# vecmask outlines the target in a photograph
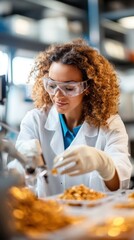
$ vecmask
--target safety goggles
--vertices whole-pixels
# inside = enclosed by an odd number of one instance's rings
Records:
[[[88,80],[80,82],[76,82],[72,81],[68,82],[61,82],[55,81],[51,79],[49,77],[47,78],[43,78],[43,82],[45,90],[51,95],[55,95],[58,90],[60,90],[63,94],[64,96],[68,96],[73,97],[81,94],[89,87],[88,82],[91,80]]]

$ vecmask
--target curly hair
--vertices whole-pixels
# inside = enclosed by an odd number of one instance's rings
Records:
[[[78,68],[82,72],[83,80],[91,79],[89,82],[89,86],[90,92],[84,95],[83,100],[83,119],[87,121],[90,124],[97,126],[107,126],[107,119],[118,112],[119,96],[119,88],[118,79],[115,71],[113,67],[106,58],[101,55],[97,50],[91,47],[82,39],[76,39],[71,42],[62,44],[57,44],[49,46],[46,50],[38,54],[38,56],[36,57],[34,65],[30,73],[29,82],[33,76],[35,81],[32,92],[32,98],[34,102],[36,108],[43,108],[48,109],[52,104],[49,94],[45,90],[43,84],[42,78],[48,74],[50,66],[54,62],[59,62],[63,64],[72,65]]]

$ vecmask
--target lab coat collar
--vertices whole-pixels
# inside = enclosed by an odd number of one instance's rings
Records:
[[[53,133],[50,143],[50,146],[55,154],[57,155],[63,152],[64,150],[64,145],[63,138],[61,138],[62,134],[62,131],[59,119],[59,116],[57,111],[54,105],[50,110],[48,116],[45,126],[44,126],[45,128]]]
[[[85,120],[82,126],[83,126],[83,131],[85,136],[90,137],[95,137],[98,133],[98,127],[92,126],[94,125],[89,125]]]
[[[57,129],[57,124],[60,123],[59,120],[59,116],[57,111],[55,107],[56,106],[52,106],[48,114],[48,116],[47,120],[45,124],[45,127],[47,130],[54,131]]]
[[[64,145],[63,138],[61,138],[62,134],[62,131],[59,119],[59,116],[57,111],[54,105],[50,110],[48,116],[45,126],[44,126],[47,130],[52,131],[53,131],[53,135],[50,144],[51,147],[55,153],[57,155],[64,151]],[[94,127],[95,126],[90,126],[85,120],[75,138],[72,142],[70,146],[83,144],[87,144],[86,138],[91,138],[96,136],[98,132],[98,128]]]

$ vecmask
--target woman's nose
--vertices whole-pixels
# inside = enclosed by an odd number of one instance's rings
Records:
[[[60,95],[64,96],[64,95],[63,91],[59,88],[58,87],[55,93],[55,96],[62,96]]]

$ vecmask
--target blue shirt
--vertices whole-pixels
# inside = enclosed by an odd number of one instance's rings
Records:
[[[65,150],[68,146],[69,148],[69,146],[77,134],[81,126],[81,125],[78,126],[72,129],[74,130],[71,131],[69,130],[66,124],[64,119],[63,114],[59,114],[60,123],[62,128],[63,138],[64,142],[64,146]]]

